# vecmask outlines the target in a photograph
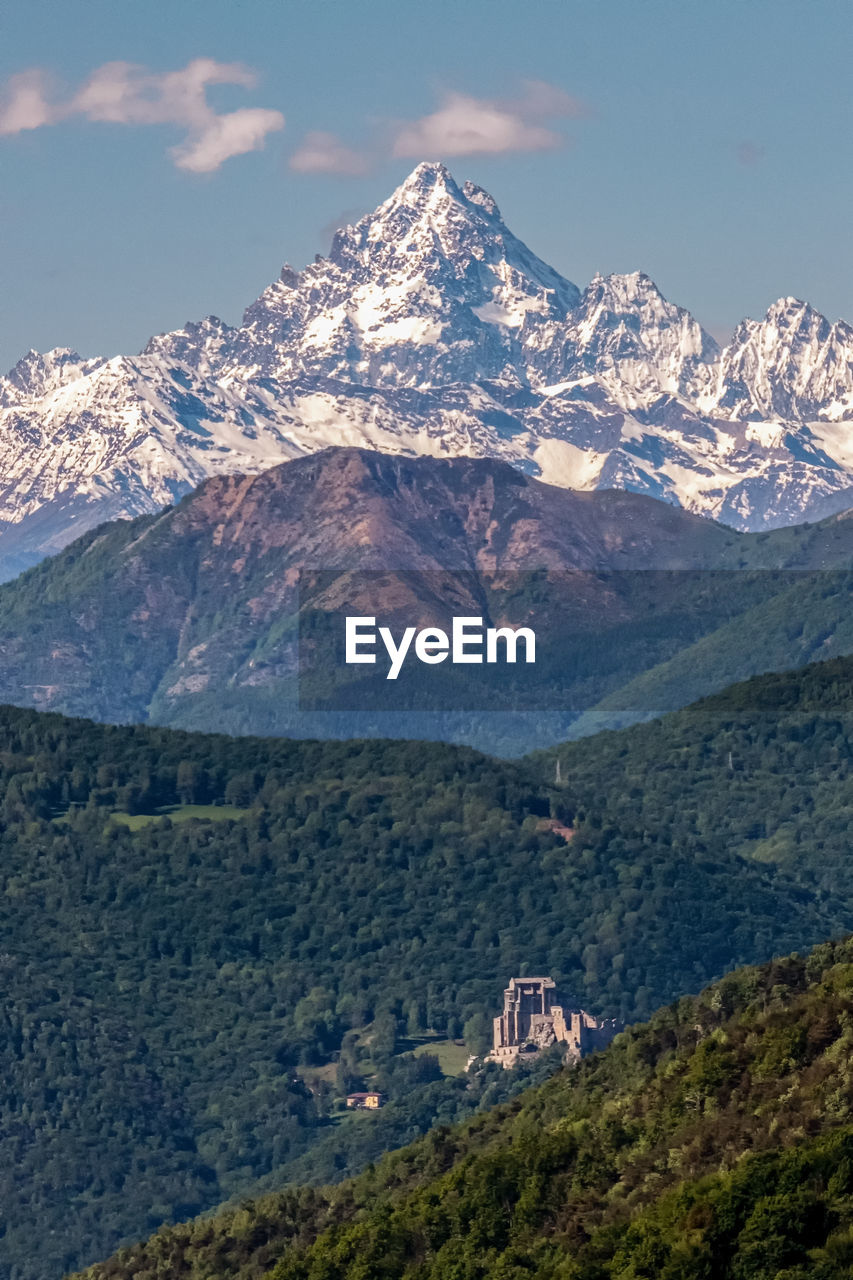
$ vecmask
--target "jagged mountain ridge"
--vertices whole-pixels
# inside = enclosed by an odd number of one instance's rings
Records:
[[[831,324],[805,303],[782,298],[761,321],[744,320],[723,352],[689,313],[667,301],[645,274],[596,276],[583,292],[543,262],[508,230],[492,197],[470,182],[460,187],[441,164],[421,164],[379,209],[336,233],[329,256],[297,272],[287,265],[234,328],[213,316],[152,339],[140,356],[85,359],[66,349],[26,355],[0,384],[0,574],[7,577],[104,519],[158,509],[212,474],[259,470],[330,445],[354,445],[392,453],[496,457],[548,482],[579,489],[624,488],[642,492],[743,529],[769,528],[827,515],[853,504],[853,329],[843,322]]]

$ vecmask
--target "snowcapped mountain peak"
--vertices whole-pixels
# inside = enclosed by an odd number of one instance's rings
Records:
[[[641,270],[630,273],[597,274],[585,290],[582,304],[588,311],[605,309],[612,315],[635,317],[635,322],[665,326],[688,324],[692,336],[697,339],[696,354],[703,353],[703,359],[714,359],[718,353],[717,345],[685,309],[669,302],[651,278]]]
[[[40,353],[32,349],[18,361],[5,378],[0,378],[0,405],[10,405],[39,399],[65,383],[81,377],[103,364],[103,358],[85,359],[70,348],[58,347],[44,353]]]
[[[829,328],[829,321],[809,303],[792,296],[786,296],[777,300],[768,307],[763,322],[765,329],[769,331],[775,326],[781,334],[820,330],[825,333]]]
[[[668,323],[687,313],[669,304],[649,276],[638,271],[626,274],[617,273],[606,275],[596,274],[584,292],[581,302],[581,309],[585,311],[587,323],[592,316],[600,317],[605,313],[614,318],[620,316],[624,322],[630,317],[632,326],[637,327],[643,322]]]
[[[443,164],[421,164],[378,208],[343,233],[344,240],[361,252],[384,257],[397,246],[409,254],[425,238],[439,237],[441,250],[446,253],[454,251],[459,243],[452,238],[455,228],[457,235],[464,234],[472,220],[478,227],[484,217],[481,210],[474,210]]]
[[[647,273],[638,272],[606,275],[597,273],[585,290],[576,309],[570,315],[562,333],[557,335],[541,361],[541,374],[548,383],[592,373],[603,380],[621,407],[630,409],[666,394],[697,398],[710,379],[709,366],[719,356],[717,345],[686,310],[668,302]]]
[[[761,321],[746,319],[738,326],[721,360],[716,408],[735,419],[754,420],[773,418],[798,422],[820,420],[835,421],[853,415],[853,328],[844,321],[831,322],[810,304],[789,295],[772,303]]]
[[[451,198],[459,198],[460,190],[450,172],[443,163],[425,161],[419,163],[414,169],[395,190],[382,207],[404,204],[418,204],[431,197],[434,193],[438,193],[438,199],[445,195]]]
[[[188,362],[200,372],[207,373],[221,369],[227,361],[235,330],[218,317],[210,315],[197,322],[189,322],[184,329],[152,337],[142,352],[142,356],[156,356],[168,361]]]
[[[320,258],[298,273],[289,268],[247,309],[237,345],[241,362],[268,376],[295,377],[308,373],[376,386],[423,386],[508,376],[523,384],[528,378],[525,349],[536,326],[564,321],[579,299],[578,288],[538,258],[504,225],[493,197],[472,183],[460,188],[444,165],[424,162],[373,212],[335,233],[329,258]],[[186,343],[176,335],[176,349],[185,355]]]
[[[765,318],[788,315],[798,312],[809,311],[819,314],[810,304],[792,295],[787,295],[778,299],[768,307]]]
[[[468,180],[463,185],[462,192],[468,201],[482,207],[491,216],[498,219],[502,218],[495,199],[482,188]]]
[[[630,273],[612,273],[605,275],[598,272],[588,287],[590,291],[594,289],[615,299],[634,300],[651,296],[663,301],[663,297],[652,279],[641,270]]]
[[[853,491],[853,328],[841,321],[832,324],[809,304],[789,296],[773,302],[762,319],[742,321],[723,353],[687,310],[669,301],[646,272],[596,274],[583,293],[512,234],[491,195],[469,180],[460,186],[442,163],[420,164],[377,209],[335,233],[329,255],[297,270],[288,264],[233,328],[214,315],[152,338],[140,356],[85,359],[67,348],[28,353],[0,383],[0,577],[31,562],[103,519],[151,510],[182,494],[209,474],[258,470],[329,445],[354,445],[392,453],[495,456],[547,481],[577,488],[628,487],[748,529],[820,517],[849,505]]]
[[[337,234],[332,259],[341,266],[346,259],[358,258],[363,265],[383,269],[392,263],[413,262],[418,270],[428,262],[449,264],[458,275],[468,265],[460,256],[466,254],[483,263],[494,257],[529,256],[528,267],[538,263],[538,273],[553,283],[561,278],[522,246],[502,222],[496,202],[487,192],[471,183],[460,188],[442,163],[422,163],[377,209],[360,220],[356,225]]]

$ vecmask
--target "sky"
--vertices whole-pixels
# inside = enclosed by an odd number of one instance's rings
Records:
[[[444,160],[459,182],[469,177],[492,193],[513,232],[581,288],[597,272],[641,270],[722,340],[745,314],[758,318],[777,297],[793,293],[833,318],[853,319],[853,95],[850,91],[851,0],[430,0],[172,0],[169,6],[110,0],[7,0],[0,23],[0,368],[8,368],[27,350],[69,345],[85,355],[138,351],[152,335],[213,313],[233,323],[287,260],[297,268],[328,250],[332,231],[378,205],[420,160]]]

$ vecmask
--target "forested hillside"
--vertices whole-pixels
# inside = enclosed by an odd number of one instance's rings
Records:
[[[699,1276],[723,1280],[843,1280],[853,1266],[853,944],[848,940],[764,966],[739,970],[694,998],[683,998],[647,1023],[622,1033],[609,1048],[462,1128],[442,1128],[335,1191],[286,1191],[215,1218],[168,1230],[86,1272],[89,1280],[251,1280],[266,1274],[273,1280],[542,1280],[694,1280]]]
[[[512,1082],[496,1073],[475,1083],[441,1077],[431,1046],[460,1038],[480,1048],[508,977],[527,971],[551,973],[571,996],[593,1010],[635,1018],[731,969],[838,934],[853,923],[853,897],[823,892],[820,869],[827,843],[789,867],[742,855],[756,821],[751,789],[731,787],[728,727],[696,710],[692,754],[676,739],[668,766],[668,723],[633,732],[659,734],[627,788],[615,734],[612,776],[565,753],[557,786],[553,758],[509,764],[461,748],[400,742],[306,743],[204,737],[148,728],[113,728],[7,708],[0,718],[0,923],[5,1001],[0,1049],[0,1166],[2,1174],[0,1265],[23,1280],[67,1271],[171,1220],[191,1216],[259,1184],[341,1177],[440,1120],[452,1121],[499,1097]],[[802,686],[791,676],[787,704],[755,742],[778,789],[819,778],[821,822],[844,822],[849,794],[849,664],[816,669]],[[368,1079],[386,1089],[392,1102],[378,1117],[338,1117],[340,1093]],[[673,792],[655,789],[683,759],[694,763],[675,772],[684,829],[672,824]],[[812,704],[836,705],[830,743]],[[726,831],[710,820],[685,821],[693,809],[725,812]],[[547,825],[554,816],[576,827],[570,842]]]
[[[471,892],[450,868],[481,863],[478,883],[502,861],[508,874],[493,900],[504,917],[528,862],[541,860],[556,838],[537,829],[548,801],[526,783],[472,752],[363,744],[336,746],[199,738],[162,731],[118,729],[6,710],[0,728],[0,933],[4,999],[0,1045],[0,1269],[11,1276],[57,1275],[164,1221],[201,1211],[316,1148],[316,1177],[331,1178],[422,1132],[438,1118],[455,1119],[513,1086],[496,1071],[470,1093],[461,1080],[443,1078],[435,1058],[403,1051],[462,1033],[467,1017],[490,1004],[505,975],[498,942],[473,971],[460,964],[471,918]],[[388,1092],[392,1103],[377,1117],[336,1119],[336,1100],[366,1074]],[[506,962],[519,958],[520,931],[510,931]]]
[[[583,816],[613,832],[644,831],[669,847],[701,847],[714,852],[729,850],[753,863],[784,869],[815,890],[824,901],[849,902],[853,896],[853,862],[850,857],[850,833],[853,828],[853,661],[840,658],[811,666],[798,673],[769,674],[741,684],[654,722],[599,736],[534,756],[543,782],[553,782],[559,760],[561,815],[572,822]]]

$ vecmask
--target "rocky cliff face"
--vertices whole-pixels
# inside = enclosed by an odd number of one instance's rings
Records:
[[[443,165],[423,164],[375,212],[336,233],[329,256],[298,272],[287,266],[234,328],[213,317],[152,339],[141,356],[86,360],[67,350],[27,354],[0,384],[0,569],[6,577],[104,519],[158,509],[212,474],[254,471],[333,445],[359,446],[395,454],[493,457],[555,484],[578,489],[628,488],[748,530],[821,517],[852,504],[853,463],[849,423],[853,417],[853,328],[842,322],[831,324],[806,304],[783,298],[760,321],[744,320],[723,352],[687,311],[667,301],[644,274],[597,276],[583,292],[535,256],[506,226],[492,197],[469,182],[459,187]]]

